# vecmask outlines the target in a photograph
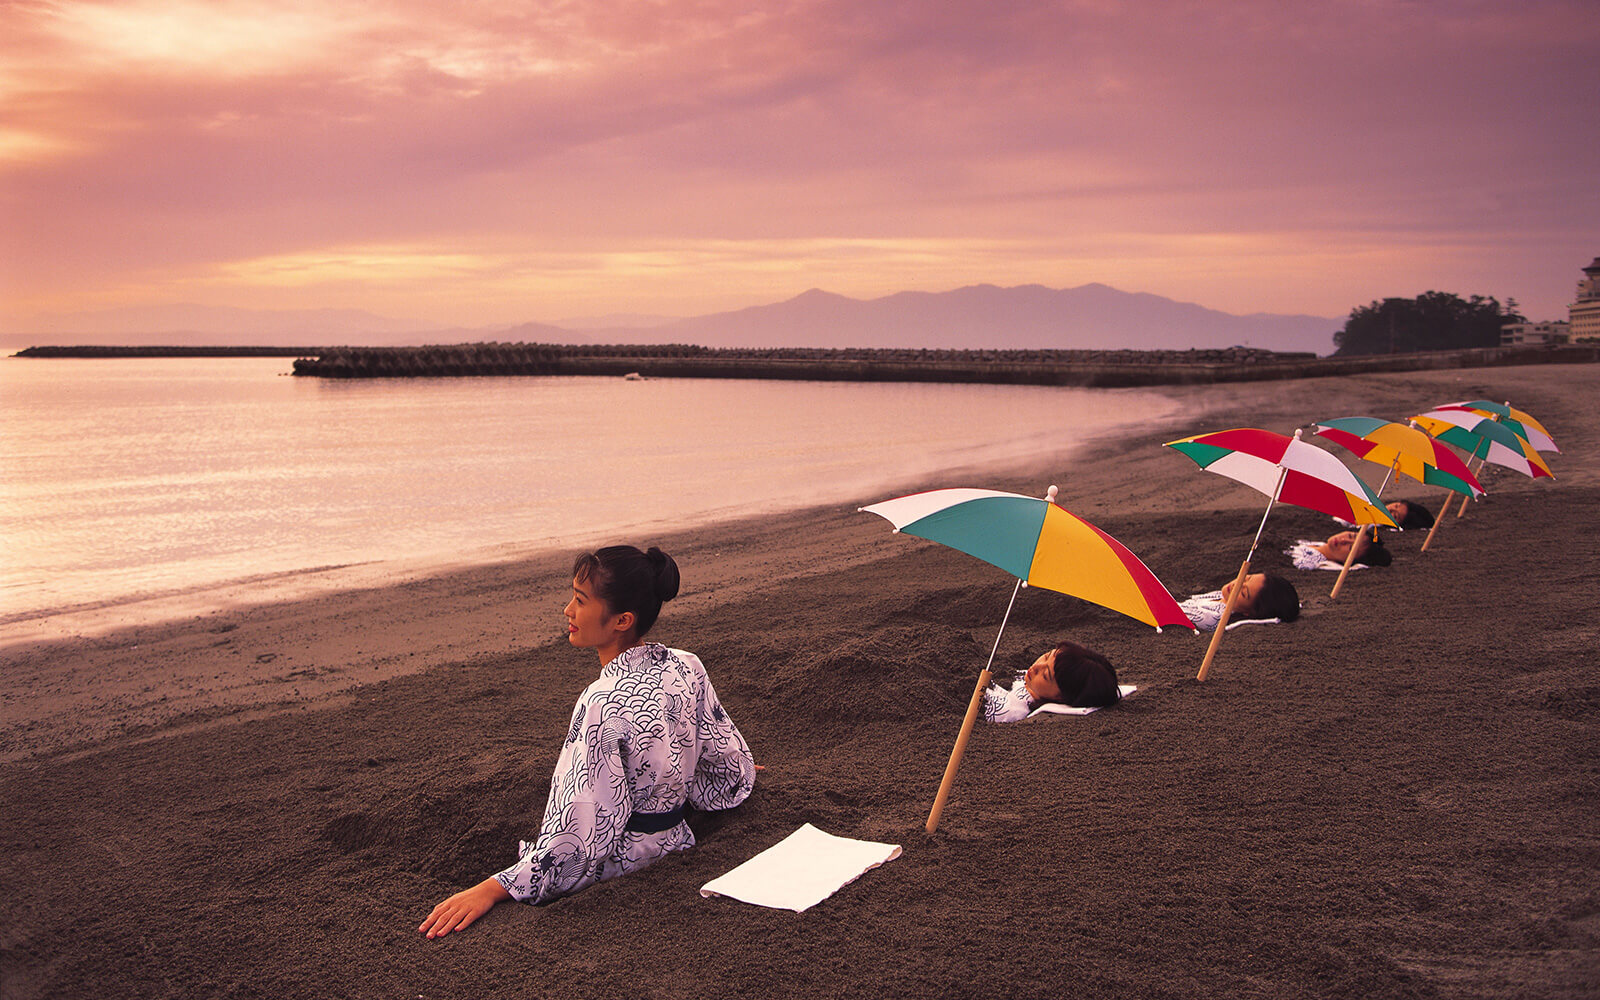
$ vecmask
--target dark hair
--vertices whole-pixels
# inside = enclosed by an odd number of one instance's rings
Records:
[[[1054,667],[1054,679],[1062,694],[1061,702],[1073,707],[1101,707],[1114,704],[1121,698],[1114,666],[1103,656],[1071,641],[1063,641],[1057,646]]]
[[[654,546],[644,553],[632,545],[619,545],[606,547],[577,557],[573,565],[574,580],[591,583],[596,594],[612,614],[631,612],[635,617],[635,635],[641,639],[656,622],[662,604],[677,596],[680,583],[678,567],[673,558]]]
[[[1400,519],[1399,526],[1400,530],[1414,530],[1431,528],[1434,522],[1434,516],[1426,507],[1415,501],[1400,501],[1406,505],[1406,515]]]
[[[1355,558],[1355,562],[1370,566],[1385,567],[1392,564],[1392,554],[1385,546],[1380,538],[1374,534],[1369,536],[1369,545],[1363,553]]]
[[[1250,611],[1252,615],[1262,618],[1277,618],[1284,622],[1291,622],[1297,619],[1300,612],[1300,602],[1297,590],[1292,583],[1283,577],[1271,574],[1265,574]]]

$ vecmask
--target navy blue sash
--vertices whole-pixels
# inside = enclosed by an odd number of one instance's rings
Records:
[[[626,831],[642,833],[654,833],[666,830],[675,826],[684,818],[685,806],[681,805],[667,812],[650,813],[634,811],[625,824]]]

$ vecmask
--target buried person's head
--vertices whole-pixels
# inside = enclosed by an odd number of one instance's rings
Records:
[[[1024,675],[1024,684],[1030,696],[1037,701],[1062,703],[1074,707],[1100,707],[1114,704],[1120,697],[1115,669],[1104,656],[1071,641],[1065,641],[1039,657]]]
[[[1425,530],[1431,528],[1434,522],[1434,517],[1427,507],[1415,501],[1397,500],[1386,503],[1386,509],[1401,530]]]
[[[1235,617],[1263,619],[1276,618],[1284,622],[1291,622],[1297,619],[1300,609],[1300,602],[1297,590],[1287,579],[1273,574],[1256,573],[1245,576],[1241,593],[1232,613]],[[1227,599],[1232,592],[1234,585],[1231,581],[1222,587],[1223,598]]]

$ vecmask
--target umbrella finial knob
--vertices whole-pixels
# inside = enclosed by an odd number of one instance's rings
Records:
[[[1046,500],[1050,502],[1055,502],[1058,492],[1058,487],[1055,485],[1051,485],[1047,490]]]
[[[1303,428],[1297,428],[1295,431],[1294,438],[1301,441],[1303,433]]]

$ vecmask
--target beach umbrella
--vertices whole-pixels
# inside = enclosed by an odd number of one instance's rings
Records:
[[[1490,463],[1514,470],[1531,478],[1553,478],[1553,473],[1529,441],[1496,417],[1458,406],[1441,406],[1410,418],[1419,427],[1437,439],[1468,452],[1470,458],[1483,463]]]
[[[1269,497],[1269,502],[1215,630],[1196,679],[1205,680],[1228,623],[1235,598],[1243,589],[1243,582],[1273,506],[1280,501],[1335,516],[1358,526],[1369,524],[1396,526],[1376,494],[1334,455],[1302,440],[1299,429],[1292,438],[1263,429],[1246,427],[1213,432],[1166,443],[1189,458],[1201,468],[1245,484]]]
[[[1381,498],[1394,473],[1398,472],[1425,484],[1441,486],[1448,490],[1468,496],[1481,495],[1484,491],[1476,478],[1453,452],[1416,426],[1365,416],[1330,418],[1312,426],[1316,434],[1340,445],[1365,460],[1386,466],[1388,470],[1376,493]],[[1358,529],[1358,536],[1330,593],[1330,600],[1337,597],[1353,564],[1362,533],[1369,529],[1364,525]]]
[[[1486,415],[1498,416],[1499,420],[1532,445],[1537,451],[1560,453],[1560,449],[1544,426],[1529,414],[1511,406],[1509,402],[1499,403],[1480,399],[1455,403],[1449,406],[1468,409]]]
[[[1438,439],[1469,453],[1469,461],[1477,459],[1479,472],[1484,464],[1491,463],[1514,470],[1532,478],[1554,478],[1548,466],[1526,438],[1521,437],[1509,426],[1500,422],[1496,415],[1488,415],[1460,406],[1448,405],[1411,417],[1411,421]],[[1446,512],[1451,498],[1447,498],[1446,503],[1420,550],[1426,551]],[[1464,513],[1467,500],[1464,496],[1456,512],[1459,519]]]
[[[896,531],[949,546],[1004,570],[1017,580],[986,666],[980,674],[925,828],[930,834],[935,831],[991,677],[993,659],[1021,586],[1041,587],[1096,603],[1160,629],[1166,625],[1194,627],[1167,589],[1138,557],[1108,534],[1056,504],[1057,487],[1050,486],[1045,499],[986,489],[941,489],[895,498],[858,509],[887,519]]]

